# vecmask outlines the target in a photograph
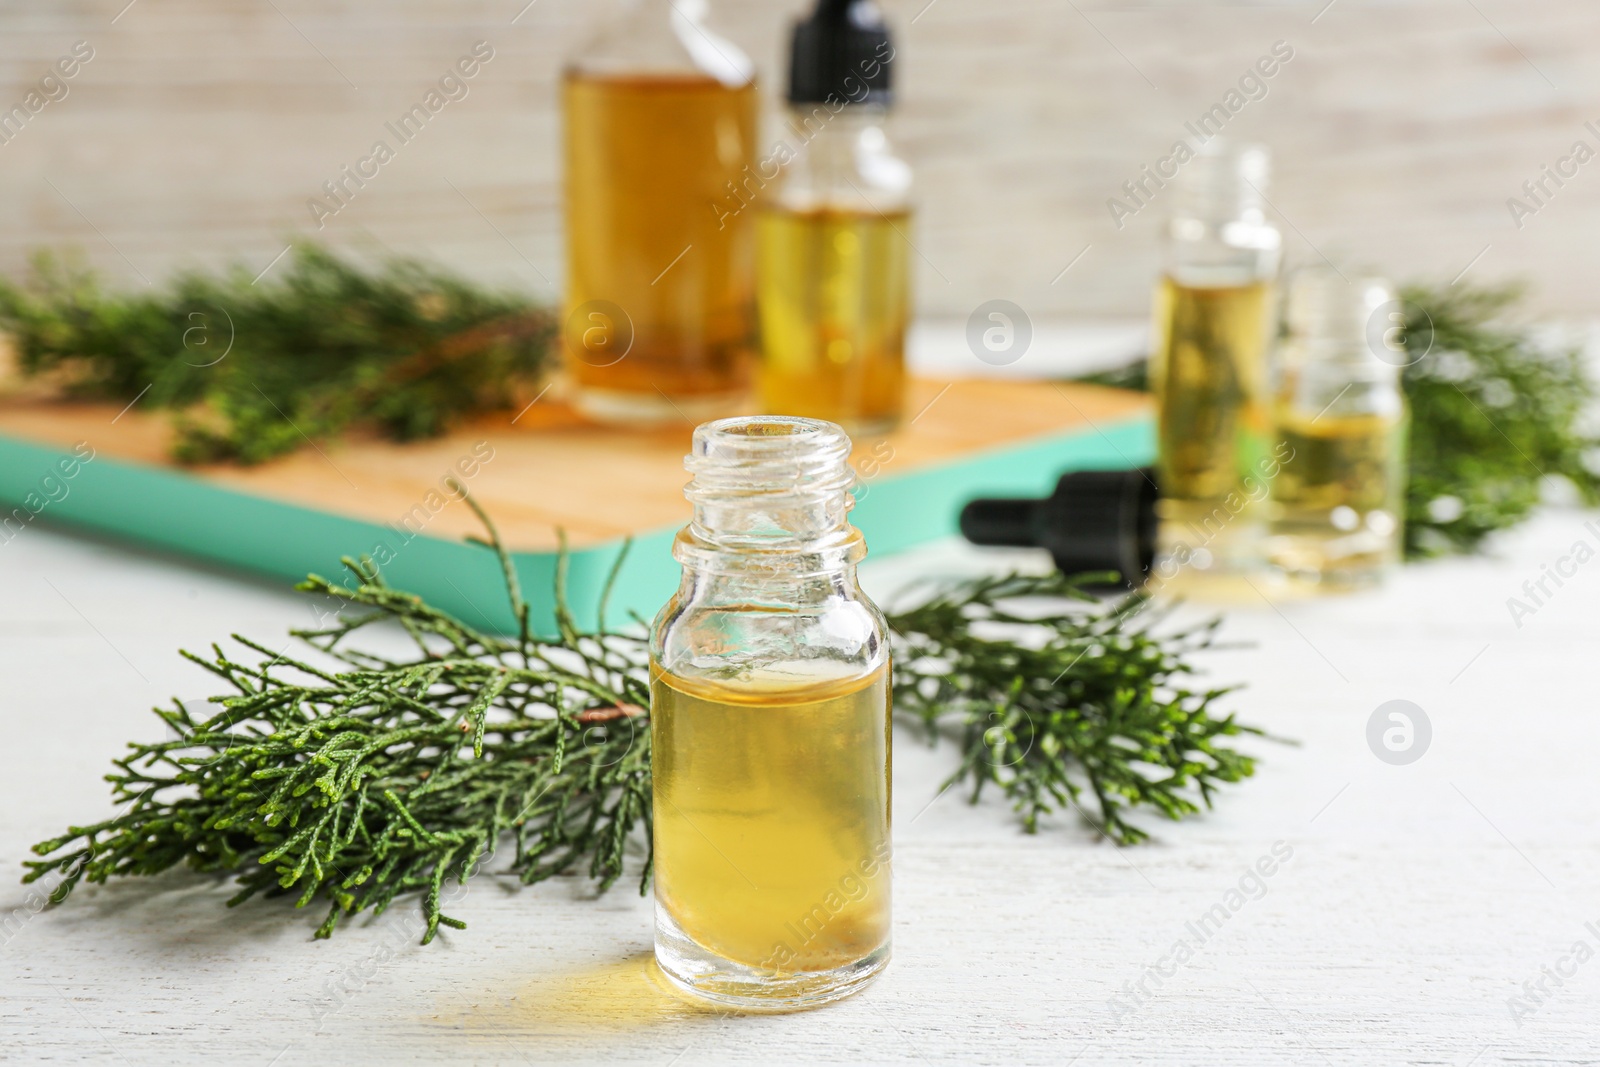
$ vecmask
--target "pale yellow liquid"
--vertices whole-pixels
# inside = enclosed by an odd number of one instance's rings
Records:
[[[637,395],[650,402],[736,395],[748,389],[754,346],[754,210],[729,211],[740,206],[729,186],[740,187],[753,160],[759,107],[754,84],[731,88],[709,77],[664,75],[605,77],[568,73],[564,87],[568,272],[565,346],[570,374],[580,388]],[[614,364],[615,340],[624,325],[587,317],[574,325],[572,312],[596,300],[620,306],[632,325],[632,348]]]
[[[1244,476],[1265,456],[1272,428],[1265,402],[1271,286],[1264,282],[1228,288],[1194,288],[1163,278],[1156,300],[1156,341],[1151,367],[1151,385],[1157,399],[1159,443],[1158,464],[1163,498],[1172,501],[1218,501],[1240,487]]]
[[[1160,539],[1159,551],[1164,558],[1182,547],[1194,551],[1173,589],[1212,597],[1226,592],[1216,581],[1252,569],[1259,554],[1260,502],[1265,494],[1262,477],[1272,430],[1266,403],[1271,287],[1266,281],[1242,286],[1206,288],[1181,285],[1169,277],[1162,280],[1155,301],[1155,340],[1151,363],[1151,386],[1157,404]]]
[[[716,956],[776,974],[831,970],[860,960],[886,944],[890,933],[890,823],[889,668],[867,678],[800,690],[739,683],[691,682],[653,669],[652,705],[653,821],[657,902],[688,937]]]
[[[908,212],[882,213],[828,209],[799,211],[771,208],[762,213],[759,232],[758,276],[762,355],[762,400],[768,413],[811,417],[839,423],[853,433],[891,430],[901,419],[905,389],[904,346],[909,307]]]
[[[1358,584],[1373,580],[1384,567],[1397,561],[1404,486],[1404,421],[1398,417],[1372,414],[1350,416],[1314,415],[1286,410],[1279,412],[1279,438],[1292,452],[1271,485],[1269,553],[1273,562],[1290,575],[1341,584]],[[1342,527],[1335,522],[1336,509],[1347,509]]]

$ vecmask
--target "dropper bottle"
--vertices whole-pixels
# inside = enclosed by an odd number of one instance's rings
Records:
[[[895,50],[880,12],[872,0],[820,0],[812,14],[794,26],[790,72],[788,129],[771,162],[780,172],[767,190],[758,226],[758,291],[762,360],[762,398],[767,412],[828,420],[859,436],[891,430],[901,419],[905,392],[904,345],[910,306],[909,247],[911,168],[892,153],[885,128],[891,102]]]

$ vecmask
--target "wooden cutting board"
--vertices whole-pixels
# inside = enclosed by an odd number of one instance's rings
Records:
[[[333,577],[342,555],[372,554],[391,583],[415,592],[477,624],[504,628],[511,620],[492,554],[461,539],[482,531],[470,510],[446,491],[445,478],[458,477],[496,520],[542,622],[548,625],[559,529],[569,538],[571,606],[589,623],[600,587],[627,537],[634,539],[615,594],[615,610],[651,616],[676,586],[678,570],[668,551],[672,536],[689,518],[682,461],[693,429],[688,423],[632,433],[587,423],[563,404],[544,399],[519,413],[485,417],[434,440],[409,445],[359,438],[311,443],[297,453],[256,467],[174,465],[167,458],[171,435],[167,413],[106,405],[15,398],[0,402],[0,502],[10,519],[0,523],[0,543],[24,535],[33,523],[64,523],[293,582],[311,571]],[[1147,402],[1141,395],[1092,386],[1043,382],[919,380],[912,385],[907,426],[885,437],[857,440],[853,459],[861,480],[854,517],[875,553],[891,552],[955,532],[960,505],[978,495],[1044,494],[1063,470],[1148,463],[1154,448]]]

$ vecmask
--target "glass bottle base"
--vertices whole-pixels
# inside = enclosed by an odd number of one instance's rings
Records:
[[[1345,535],[1324,536],[1300,534],[1276,534],[1268,540],[1269,573],[1275,582],[1299,592],[1342,592],[1362,590],[1383,584],[1397,560],[1397,548],[1389,543]]]
[[[1156,506],[1159,519],[1156,556],[1146,586],[1150,592],[1211,602],[1251,601],[1258,598],[1251,585],[1251,578],[1260,574],[1264,561],[1264,525],[1259,508],[1246,501],[1234,511],[1226,501],[1161,499]]]
[[[571,395],[572,406],[587,418],[600,423],[631,426],[666,425],[686,420],[694,424],[736,414],[746,407],[750,396],[744,392],[705,394],[688,397],[671,397],[657,391],[645,392],[578,387]]]
[[[741,1011],[781,1013],[811,1009],[848,997],[872,982],[887,967],[891,954],[888,942],[862,958],[826,971],[781,972],[771,968],[751,967],[719,957],[692,940],[659,907],[656,922],[655,957],[662,973],[678,990],[703,1001]]]

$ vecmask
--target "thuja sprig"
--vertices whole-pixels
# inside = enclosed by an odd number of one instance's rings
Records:
[[[47,376],[71,395],[164,408],[172,412],[174,460],[255,464],[361,426],[401,442],[436,436],[470,415],[516,406],[519,386],[530,387],[548,367],[555,323],[547,309],[521,294],[491,290],[429,263],[391,258],[371,268],[312,244],[302,244],[265,279],[243,265],[221,274],[185,271],[157,290],[127,293],[104,289],[91,273],[66,259],[42,252],[25,282],[0,281],[0,328],[11,335],[22,376]]]
[[[1141,842],[1149,835],[1124,817],[1129,808],[1150,808],[1175,820],[1209,807],[1218,784],[1239,782],[1254,772],[1254,759],[1220,743],[1223,738],[1263,732],[1214,711],[1229,688],[1193,688],[1184,682],[1193,673],[1192,654],[1211,646],[1218,621],[1158,636],[1154,620],[1139,621],[1149,601],[1132,595],[1105,607],[1089,606],[1085,587],[1107,576],[1015,575],[971,580],[889,620],[897,636],[896,704],[899,710],[921,722],[932,738],[951,736],[962,748],[962,763],[945,788],[966,782],[974,803],[988,784],[1001,788],[1032,833],[1042,817],[1071,808],[1120,845]]]
[[[240,888],[230,905],[261,893],[328,908],[316,936],[327,937],[346,916],[382,912],[403,895],[420,895],[428,942],[441,926],[464,925],[440,910],[445,879],[464,880],[512,841],[509,870],[529,884],[580,868],[604,891],[622,875],[630,850],[642,856],[641,892],[651,873],[648,658],[643,638],[606,630],[605,604],[616,569],[601,596],[598,633],[581,632],[566,604],[564,550],[555,590],[556,637],[536,636],[510,559],[487,517],[468,496],[489,532],[519,628],[509,638],[486,634],[385,583],[370,560],[347,560],[348,584],[312,577],[299,587],[341,605],[330,626],[293,633],[296,655],[236,635],[249,660],[214,647],[206,657],[184,653],[230,687],[205,717],[186,704],[156,710],[175,738],[133,745],[108,776],[120,813],[38,844],[24,881],[57,876],[50,900],[61,903],[79,882],[158,873],[176,866],[232,874]],[[1175,819],[1200,811],[1217,786],[1252,774],[1253,760],[1217,743],[1226,736],[1259,732],[1212,711],[1228,690],[1183,688],[1192,654],[1209,646],[1214,624],[1164,637],[1135,622],[1144,600],[1087,605],[1082,580],[1015,575],[962,582],[893,617],[899,713],[959,742],[964,758],[954,781],[999,784],[1033,832],[1043,816],[1093,797],[1089,820],[1119,844],[1146,839],[1123,813],[1146,806]],[[412,643],[409,656],[381,655],[356,646],[358,632],[380,622],[403,630]]]
[[[1407,365],[1403,380],[1411,411],[1409,482],[1406,505],[1406,548],[1409,556],[1432,556],[1475,549],[1492,533],[1515,526],[1529,516],[1540,501],[1545,477],[1565,478],[1587,506],[1600,505],[1600,436],[1593,421],[1598,391],[1579,348],[1547,345],[1508,316],[1524,295],[1515,285],[1489,288],[1411,288],[1405,292]]]
[[[303,659],[238,636],[233,639],[259,657],[247,663],[214,645],[210,656],[183,653],[231,687],[211,715],[197,718],[183,702],[158,712],[177,738],[133,745],[108,777],[121,814],[36,845],[25,882],[59,872],[50,900],[60,903],[80,880],[103,883],[115,875],[150,875],[183,863],[199,871],[233,871],[240,889],[230,906],[259,893],[294,896],[297,907],[321,900],[329,910],[316,936],[327,937],[344,916],[383,911],[401,894],[422,892],[428,943],[441,925],[462,926],[439,910],[444,879],[465,879],[506,838],[516,846],[508,868],[530,884],[583,864],[602,890],[619,878],[635,829],[650,822],[649,735],[640,709],[649,701],[635,642],[563,629],[564,637],[546,642],[530,633],[526,606],[513,579],[508,588],[521,631],[511,640],[485,634],[385,583],[369,560],[346,560],[353,582],[343,585],[313,576],[299,587],[342,605],[333,625],[292,635],[309,653]],[[349,636],[377,622],[397,623],[412,638],[414,654],[396,659],[348,647]],[[509,575],[515,574],[492,526],[490,543]],[[649,879],[649,833],[645,833],[641,892]]]

